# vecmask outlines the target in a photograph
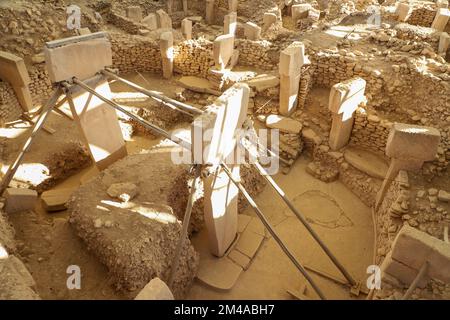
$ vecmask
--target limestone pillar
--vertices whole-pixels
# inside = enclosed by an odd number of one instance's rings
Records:
[[[163,77],[167,79],[171,78],[173,73],[173,36],[172,32],[165,32],[161,34],[160,39],[160,49],[162,61]]]
[[[439,8],[448,8],[449,6],[449,1],[447,0],[437,0],[436,3],[436,7]]]
[[[446,32],[442,32],[440,36],[439,42],[438,53],[440,54],[444,54],[444,58],[446,53],[447,52],[450,45],[450,35]]]
[[[21,106],[24,111],[29,111],[33,109],[33,105],[30,91],[28,86],[31,81],[24,61],[22,58],[7,52],[0,51],[0,79],[10,83],[14,90],[17,98]]]
[[[205,223],[208,231],[209,243],[212,254],[221,257],[234,241],[237,233],[237,209],[238,191],[220,166],[220,162],[225,162],[232,171],[234,178],[239,180],[239,164],[232,155],[236,152],[237,141],[236,130],[241,129],[246,117],[250,92],[248,85],[239,83],[234,85],[218,98],[213,104],[208,107],[204,113],[195,119],[191,127],[191,134],[193,162],[211,165],[213,169],[211,175],[203,180],[204,190],[204,207]]]
[[[167,13],[170,15],[172,15],[173,11],[173,0],[167,0]]]
[[[297,106],[298,100],[298,95],[301,72],[301,68],[304,62],[304,45],[300,42],[295,42],[280,52],[280,59],[279,66],[280,82],[279,111],[281,115],[289,116],[294,111]]]
[[[147,26],[147,28],[151,31],[153,31],[157,29],[158,27],[158,19],[156,14],[155,13],[151,13],[145,17],[142,21],[141,23]]]
[[[446,8],[440,8],[438,10],[431,26],[431,28],[433,28],[439,31],[444,31],[449,20],[450,16],[450,10]]]
[[[251,22],[247,22],[244,27],[244,34],[245,38],[251,40],[256,41],[260,39],[261,33],[261,28],[257,25],[256,24]]]
[[[408,3],[398,3],[396,10],[396,14],[398,15],[398,21],[404,22],[407,21],[411,14],[413,9]]]
[[[273,13],[264,13],[263,20],[263,29],[266,30],[277,21],[277,15]]]
[[[388,137],[386,147],[386,155],[391,158],[390,166],[382,185],[377,195],[375,208],[377,211],[381,204],[391,183],[396,177],[400,170],[416,170],[420,169],[425,161],[431,161],[435,159],[440,139],[440,133],[437,129],[430,127],[419,126],[397,123],[395,123],[392,128]]]
[[[182,20],[181,25],[181,31],[186,41],[187,40],[191,40],[192,38],[192,21],[186,18]]]
[[[238,0],[228,0],[228,7],[229,13],[236,12],[237,14],[238,6]]]
[[[171,17],[163,10],[161,9],[156,11],[157,18],[158,22],[158,27],[161,28],[166,28],[172,29],[172,21]]]
[[[214,41],[213,46],[213,55],[216,67],[217,67],[221,70],[225,69],[229,62],[231,57],[233,56],[234,48],[234,35],[230,34],[226,34],[217,37]]]
[[[365,90],[366,82],[363,78],[354,78],[335,85],[331,88],[329,102],[329,109],[332,113],[332,126],[329,138],[329,146],[334,151],[339,150],[347,144],[350,138],[354,120],[354,113],[360,104],[366,101],[364,94]]]
[[[183,7],[183,11],[185,16],[188,15],[188,0],[183,0],[182,3]]]
[[[214,16],[215,0],[206,0],[206,23],[209,24],[213,24],[214,20]]]
[[[312,8],[313,7],[309,4],[300,4],[296,5],[292,5],[291,10],[291,16],[293,20],[293,21],[297,21],[299,19],[306,18],[308,17],[308,13]]]
[[[237,14],[235,11],[224,16],[224,34],[230,34],[235,35],[235,34],[237,27]]]

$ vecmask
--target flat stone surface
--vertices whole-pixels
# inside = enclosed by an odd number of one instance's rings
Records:
[[[252,218],[247,227],[246,230],[252,231],[262,236],[266,236],[266,233],[265,228],[263,224],[259,218],[253,217]]]
[[[279,86],[280,82],[280,81],[279,77],[272,75],[262,74],[250,80],[246,81],[246,82],[250,87],[255,89],[258,92],[260,92],[267,89]]]
[[[242,233],[245,229],[249,223],[252,218],[252,217],[243,214],[239,214],[238,217],[238,233]]]
[[[240,275],[243,271],[242,267],[235,263],[229,257],[218,258],[210,253],[207,238],[208,240],[207,232],[204,228],[197,236],[192,239],[193,245],[200,254],[200,262],[197,274],[197,279],[201,282],[213,288],[223,290],[230,290],[235,284]]]
[[[251,261],[251,259],[237,250],[233,249],[228,255],[228,259],[229,258],[234,262],[240,266],[246,271]]]
[[[185,77],[181,77],[178,81],[180,85],[188,89],[196,92],[205,93],[209,93],[214,95],[219,96],[222,94],[221,92],[213,89],[210,82],[206,79],[198,77],[192,76],[183,76]]]
[[[372,152],[355,147],[348,147],[344,153],[344,159],[350,164],[357,169],[367,174],[372,177],[382,179],[385,177],[388,169],[388,164],[383,158]]]
[[[285,117],[278,115],[269,115],[266,119],[266,126],[270,128],[277,129],[278,129],[282,132],[291,133],[300,133],[302,129],[302,125],[299,121],[286,117]]]
[[[59,189],[46,191],[41,194],[41,199],[44,209],[48,212],[52,212],[59,211],[67,209],[66,204],[75,189],[73,188],[62,188],[64,189]]]
[[[250,259],[254,257],[264,238],[263,236],[247,228],[241,235],[236,245],[236,249],[250,258]]]

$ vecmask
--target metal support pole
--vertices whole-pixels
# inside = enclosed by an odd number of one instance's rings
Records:
[[[303,275],[322,300],[326,299],[320,289],[315,283],[308,273],[301,264],[296,259],[279,237],[262,212],[248,193],[241,183],[236,181],[226,165],[222,163],[221,166],[228,176],[230,180],[234,183],[241,193],[243,194],[247,201],[252,207],[266,228],[283,251],[288,257],[295,266]]]
[[[148,90],[132,82],[118,76],[114,73],[109,70],[111,69],[106,69],[101,71],[102,74],[125,84],[139,92],[140,92],[150,97],[155,98],[167,104],[175,106],[179,109],[186,111],[191,114],[196,114],[198,115],[204,112],[203,111],[189,105],[167,97],[160,94],[154,91]]]
[[[178,268],[182,248],[183,248],[188,231],[193,204],[195,192],[196,192],[196,184],[201,172],[201,165],[194,165],[193,169],[194,173],[194,177],[192,181],[190,193],[183,220],[182,229],[180,237],[175,253],[172,263],[168,284],[169,287],[172,288],[176,272]]]
[[[178,144],[189,150],[191,149],[191,145],[186,141],[180,138],[175,136],[171,136],[168,132],[162,129],[157,126],[150,123],[139,116],[132,113],[122,107],[113,101],[103,96],[95,91],[95,90],[76,78],[73,78],[73,82],[78,85],[85,90],[94,95],[98,98],[104,102],[108,104],[117,110],[123,113],[137,121],[138,123],[149,129],[154,131],[177,144]],[[69,87],[68,83],[63,86]]]
[[[257,161],[252,164],[256,167],[259,172],[269,183],[272,187],[277,192],[287,205],[291,211],[295,214],[314,239],[320,246],[334,264],[344,276],[347,280],[352,286],[356,285],[355,281],[343,266],[337,259],[325,244],[300,212],[296,209],[292,203],[287,197],[283,190],[279,187],[273,179],[261,165]]]
[[[13,178],[25,155],[28,151],[36,135],[40,131],[44,124],[48,116],[51,112],[56,104],[59,97],[61,96],[62,92],[61,88],[58,87],[47,101],[45,105],[42,109],[42,111],[38,119],[35,124],[31,133],[29,137],[23,146],[22,149],[11,166],[9,167],[2,180],[0,187],[0,196],[4,192]]]
[[[410,285],[408,289],[404,295],[401,299],[402,300],[408,300],[411,295],[416,288],[418,284],[423,277],[426,273],[428,268],[428,261],[425,261],[414,280],[413,281]]]

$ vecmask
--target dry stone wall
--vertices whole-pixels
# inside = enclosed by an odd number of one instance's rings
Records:
[[[195,40],[190,40],[181,42],[174,47],[174,71],[186,75],[194,75],[206,78],[208,74],[208,71],[214,64],[212,49],[212,42],[202,38]]]
[[[273,46],[271,42],[265,40],[261,41],[253,41],[244,39],[240,39],[236,41],[237,48],[239,51],[239,64],[245,66],[251,66],[259,68],[265,70],[273,70],[278,67],[279,53],[279,49]]]
[[[15,93],[13,89],[9,83],[0,81],[0,122],[3,126],[3,123],[15,120],[19,118],[22,113],[22,110],[18,100],[17,99]]]
[[[161,64],[161,56],[158,42],[154,40],[140,36],[136,36],[117,34],[111,34],[111,39],[113,59],[113,67],[118,68],[121,73],[128,73],[136,71],[143,72],[161,72],[162,69]]]

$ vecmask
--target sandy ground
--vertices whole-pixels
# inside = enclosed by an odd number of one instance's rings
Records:
[[[67,222],[67,212],[47,214],[38,203],[35,212],[25,212],[11,216],[11,220],[16,228],[20,254],[36,281],[38,293],[45,299],[125,299],[133,297],[115,292],[111,285],[106,268],[91,255],[84,244],[74,234]],[[278,174],[275,179],[297,206],[313,224],[314,228],[356,279],[365,282],[366,277],[365,270],[371,264],[373,247],[372,219],[369,208],[363,205],[355,195],[338,182],[327,184],[313,178],[304,172],[308,159],[301,158],[297,161],[288,175]],[[305,280],[277,245],[271,238],[264,242],[249,269],[242,274],[234,288],[226,292],[218,292],[196,282],[187,298],[194,299],[290,299],[286,289],[299,289]],[[342,278],[305,229],[268,185],[265,190],[255,199],[280,236],[298,259],[303,263],[315,267]],[[44,133],[39,136],[26,158],[24,163],[37,163],[49,152],[56,150],[68,139],[79,140],[79,135],[76,128],[72,122],[56,114],[52,114],[48,123],[58,131],[53,135]],[[170,85],[156,76],[145,75],[147,82],[138,75],[129,78],[141,85],[163,92],[170,96],[174,96],[175,82]],[[349,291],[323,278],[312,275],[327,297],[345,299],[349,298]],[[82,273],[82,290],[68,290],[66,286],[67,274],[67,266],[76,264],[80,266]],[[54,189],[78,186],[82,180],[97,173],[95,167],[91,166],[57,185]],[[143,137],[135,137],[127,143],[128,153],[138,153],[152,146],[158,141]],[[27,135],[23,134],[11,142],[13,150],[18,148]],[[111,87],[114,92],[132,91],[116,83],[112,83]],[[308,296],[315,297],[310,286],[307,292]],[[248,208],[246,214],[253,215],[252,209]]]

